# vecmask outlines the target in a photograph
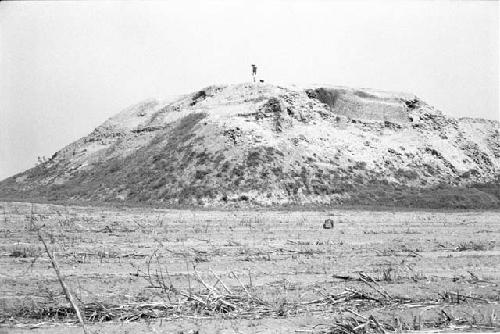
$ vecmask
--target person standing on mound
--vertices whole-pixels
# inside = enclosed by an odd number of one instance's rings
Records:
[[[252,75],[253,81],[255,84],[256,80],[257,66],[253,64],[251,65],[252,67]]]

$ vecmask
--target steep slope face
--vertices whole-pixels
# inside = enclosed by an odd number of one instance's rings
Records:
[[[500,170],[499,122],[474,119],[450,119],[413,95],[340,87],[316,87],[305,89],[253,84],[240,84],[228,86],[211,87],[169,102],[147,101],[131,107],[108,120],[88,135],[57,152],[49,161],[0,183],[0,196],[5,197],[63,200],[123,201],[174,204],[195,204],[217,206],[239,203],[262,205],[304,204],[381,204],[411,206],[495,207],[499,205],[498,183]]]

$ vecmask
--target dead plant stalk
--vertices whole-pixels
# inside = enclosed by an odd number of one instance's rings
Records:
[[[41,233],[40,229],[38,229],[38,235],[39,239],[43,244],[47,254],[49,257],[60,284],[67,299],[73,308],[82,327],[84,334],[89,334],[85,326],[84,320],[82,316],[79,308],[76,302],[74,297],[71,293],[68,287],[64,281],[63,276],[60,270],[58,263],[56,262],[54,254],[50,250],[48,246]]]

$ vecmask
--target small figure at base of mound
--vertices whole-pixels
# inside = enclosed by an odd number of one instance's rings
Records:
[[[334,227],[334,221],[331,219],[326,219],[323,224],[323,229],[333,229]]]

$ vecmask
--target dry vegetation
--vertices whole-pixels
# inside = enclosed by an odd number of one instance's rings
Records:
[[[0,331],[19,332],[81,333],[74,310],[67,301],[38,233],[42,235],[55,258],[91,332],[100,333],[185,332],[253,333],[264,332],[329,333],[381,333],[440,328],[469,329],[498,331],[500,264],[499,258],[500,213],[492,211],[470,212],[428,212],[422,211],[378,212],[347,210],[317,212],[249,211],[205,211],[103,208],[16,203],[0,203]],[[334,219],[335,227],[326,231],[322,228],[324,219]]]

